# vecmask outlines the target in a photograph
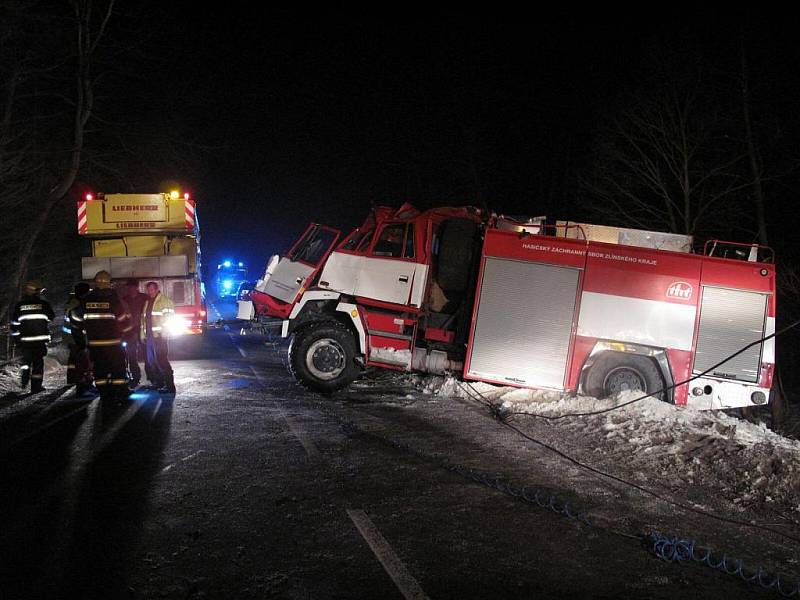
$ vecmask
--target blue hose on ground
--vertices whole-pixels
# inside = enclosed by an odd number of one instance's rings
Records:
[[[756,584],[765,589],[775,589],[784,597],[800,596],[800,582],[788,581],[786,577],[780,574],[771,574],[760,566],[755,570],[748,570],[742,560],[729,557],[725,554],[715,559],[711,548],[698,545],[696,541],[683,539],[674,536],[670,537],[656,532],[652,532],[642,537],[657,557],[668,562],[681,562],[689,560],[699,563],[732,576],[737,576],[746,582]]]

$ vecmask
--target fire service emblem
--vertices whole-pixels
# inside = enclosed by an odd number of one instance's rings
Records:
[[[692,285],[686,282],[679,281],[673,283],[668,287],[666,295],[671,298],[677,298],[686,300],[691,299],[693,293],[693,289]]]

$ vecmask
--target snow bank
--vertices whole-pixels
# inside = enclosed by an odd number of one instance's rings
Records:
[[[61,363],[61,352],[51,352],[52,355],[45,356],[44,361],[44,379],[43,384],[45,388],[54,389],[65,385],[66,379],[66,365]],[[0,396],[13,393],[19,393],[23,391],[20,385],[20,362],[5,365],[0,368]]]
[[[591,457],[592,465],[613,468],[615,472],[646,473],[674,486],[691,488],[698,493],[704,488],[742,508],[761,508],[765,505],[780,505],[786,510],[800,512],[800,442],[786,438],[767,429],[765,425],[753,423],[720,412],[698,411],[647,398],[602,414],[570,417],[564,415],[601,411],[635,400],[641,395],[630,391],[604,400],[583,396],[568,396],[560,393],[462,382],[452,378],[429,378],[423,385],[424,391],[442,396],[482,399],[500,405],[519,427],[535,427],[543,421],[516,416],[526,414],[565,418],[548,422],[559,431],[559,447],[578,456]]]

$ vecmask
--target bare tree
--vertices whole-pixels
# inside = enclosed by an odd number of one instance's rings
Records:
[[[21,288],[24,279],[27,275],[28,263],[33,249],[50,218],[56,205],[62,201],[73,184],[80,169],[87,123],[91,117],[94,101],[92,71],[92,59],[105,32],[113,11],[115,0],[109,0],[101,12],[99,24],[93,22],[93,0],[73,0],[71,4],[75,20],[74,41],[77,61],[74,78],[75,94],[73,101],[73,111],[72,142],[61,173],[57,175],[38,211],[38,216],[19,249],[16,273],[11,278],[17,289]]]
[[[726,95],[719,92],[716,81],[708,75],[709,70],[696,54],[660,50],[650,56],[636,85],[620,92],[617,105],[610,110],[597,134],[591,170],[582,183],[588,209],[607,222],[687,234],[720,234],[739,226],[744,205],[743,200],[752,183],[744,166],[746,157],[737,140],[729,136],[729,124],[735,109]]]
[[[794,167],[787,164],[786,153],[777,151],[775,142],[753,118],[754,108],[749,63],[742,38],[738,63],[716,72],[704,67],[701,58],[680,53],[665,59],[663,54],[648,62],[648,74],[637,88],[623,93],[623,107],[608,119],[598,138],[593,171],[582,183],[593,212],[611,222],[707,237],[744,231],[752,240],[768,245],[768,186],[785,177]],[[800,297],[797,274],[790,264],[782,264],[779,272],[781,297],[794,299]],[[786,410],[786,402],[780,372],[776,372],[775,390],[771,402],[773,428],[780,429]],[[766,138],[771,175],[767,175],[761,143]],[[793,302],[783,304],[784,314],[789,315]]]
[[[49,5],[25,0],[10,0],[0,4],[0,148],[0,205],[7,233],[0,244],[0,269],[4,273],[0,298],[0,319],[6,313],[9,303],[29,275],[32,257],[44,235],[59,232],[66,225],[61,214],[54,220],[57,208],[75,183],[84,158],[87,125],[93,113],[95,78],[92,66],[114,10],[115,0],[104,0],[101,7],[94,0],[68,0],[62,4]]]

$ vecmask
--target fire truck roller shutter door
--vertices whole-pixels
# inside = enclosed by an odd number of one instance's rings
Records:
[[[487,257],[484,266],[476,316],[473,322],[473,333],[467,374],[472,378],[498,382],[555,389],[563,389],[568,359],[579,278],[579,270],[567,267],[491,257]]]
[[[584,391],[589,395],[599,398],[606,398],[621,392],[629,390],[636,392],[650,393],[663,389],[665,384],[657,364],[649,357],[621,352],[608,351],[604,353],[594,361],[584,381]],[[661,392],[654,397],[661,400],[665,399],[665,393]]]

